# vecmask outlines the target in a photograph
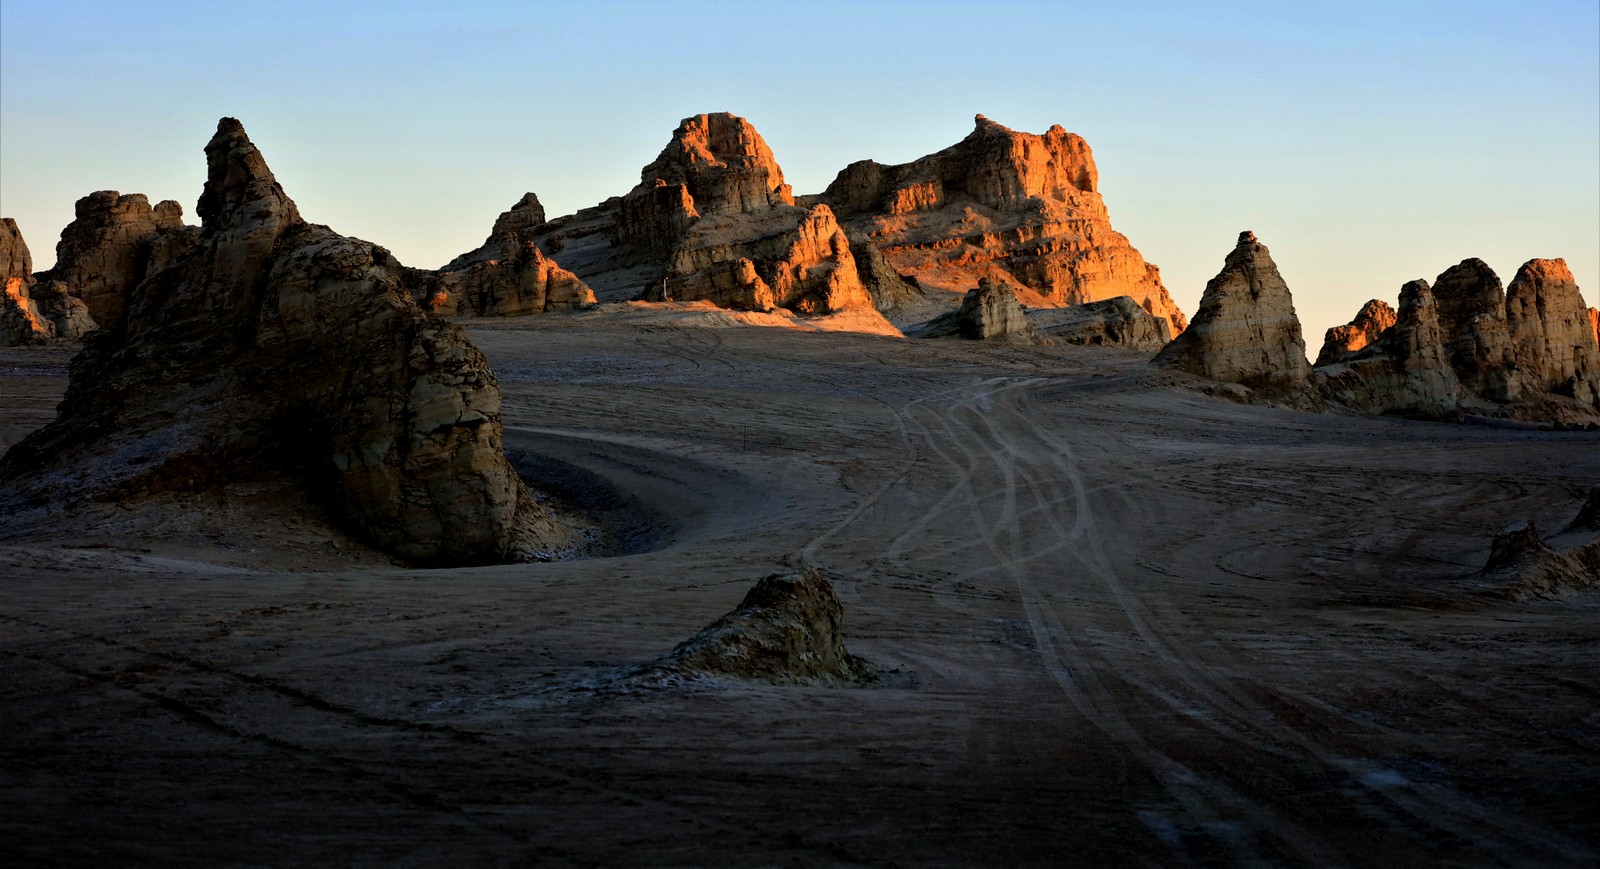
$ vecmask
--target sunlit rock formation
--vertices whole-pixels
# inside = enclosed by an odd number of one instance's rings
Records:
[[[75,218],[62,232],[56,248],[56,265],[39,276],[42,281],[60,281],[71,295],[84,301],[93,320],[102,328],[113,328],[124,316],[130,291],[146,278],[170,266],[185,255],[198,236],[199,229],[183,225],[181,205],[169,199],[152,207],[144,194],[122,194],[110,190],[91,193],[75,203]]]
[[[885,165],[867,159],[847,166],[818,198],[832,207],[851,232],[868,235],[900,273],[913,276],[923,288],[961,292],[983,277],[1013,285],[1026,304],[1058,307],[1128,295],[1149,312],[1168,319],[1175,334],[1185,327],[1186,319],[1161,284],[1158,269],[1146,263],[1125,236],[1113,230],[1098,188],[1098,174],[1089,146],[1082,138],[1055,125],[1042,136],[1014,131],[978,115],[973,132],[956,145],[907,164]]]
[[[908,337],[929,338],[949,337],[1020,344],[1039,344],[1039,338],[1010,286],[981,277],[977,287],[967,292],[959,309],[941,316],[915,329],[907,330]]]
[[[3,296],[0,300],[0,346],[15,346],[45,343],[56,335],[54,326],[42,312],[33,295],[35,280],[32,273],[32,256],[13,218],[0,218],[0,279],[3,283]]]
[[[1153,315],[1140,306],[1129,296],[1118,297],[1061,308],[1037,308],[1026,311],[1027,320],[1041,335],[1059,343],[1090,346],[1120,347],[1135,350],[1158,351],[1172,339],[1170,323],[1166,318]]]
[[[1600,353],[1586,306],[1564,259],[1533,259],[1521,266],[1506,292],[1506,321],[1512,352],[1525,389],[1572,397],[1589,406],[1600,404]]]
[[[1378,299],[1372,299],[1365,304],[1350,323],[1326,330],[1324,343],[1314,364],[1318,366],[1332,363],[1371,344],[1387,329],[1395,324],[1397,313],[1388,303]]]
[[[1334,363],[1316,368],[1317,387],[1326,399],[1344,407],[1367,413],[1392,413],[1431,418],[1451,417],[1457,409],[1458,384],[1449,357],[1438,315],[1438,304],[1426,280],[1407,282],[1400,292],[1400,307],[1393,324],[1371,343]],[[1362,311],[1372,308],[1372,301]]]
[[[403,267],[381,248],[304,221],[237,120],[224,118],[206,149],[208,176],[197,210],[203,224],[188,254],[135,287],[124,318],[110,331],[93,334],[74,364],[57,420],[21,441],[0,460],[12,520],[27,522],[30,508],[72,511],[106,499],[127,505],[165,496],[203,496],[237,484],[274,488],[296,503],[324,505],[366,540],[395,555],[430,565],[475,564],[524,557],[565,546],[570,539],[532,499],[502,453],[499,392],[484,359],[461,330],[419,309],[397,278]]]
[[[774,574],[761,579],[737,607],[645,670],[645,676],[721,677],[781,684],[816,685],[849,685],[873,682],[878,676],[878,669],[847,651],[841,631],[843,608],[830,583],[818,572],[807,570],[789,574]]]
[[[579,278],[545,255],[531,238],[535,230],[545,223],[544,209],[531,191],[496,219],[491,235],[480,248],[456,258],[437,272],[415,279],[417,300],[430,310],[441,315],[516,316],[587,307],[597,303],[593,291]]]
[[[1209,379],[1274,391],[1299,391],[1307,385],[1310,371],[1301,329],[1290,291],[1267,250],[1250,231],[1240,233],[1235,249],[1227,257],[1223,269],[1207,285],[1190,327],[1161,349],[1151,364],[1180,369]]]

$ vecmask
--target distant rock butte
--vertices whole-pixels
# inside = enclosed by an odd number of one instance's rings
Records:
[[[109,498],[125,505],[166,494],[211,494],[232,483],[267,487],[314,511],[327,508],[373,544],[393,554],[428,565],[477,564],[535,555],[568,545],[572,537],[537,505],[502,453],[499,393],[491,371],[461,330],[420,310],[399,282],[403,268],[382,248],[304,222],[238,121],[225,117],[207,147],[208,178],[197,208],[203,224],[192,247],[175,264],[139,283],[118,326],[92,336],[75,362],[57,420],[15,445],[0,461],[13,516],[39,503],[71,511]]]
[[[1429,418],[1448,418],[1457,410],[1458,383],[1450,362],[1438,316],[1438,304],[1426,280],[1407,282],[1400,292],[1400,309],[1393,324],[1374,341],[1339,361],[1315,369],[1318,388],[1324,397],[1346,407],[1369,413],[1392,413]]]
[[[1207,285],[1194,318],[1187,329],[1162,348],[1151,364],[1180,369],[1209,379],[1274,391],[1301,391],[1307,386],[1310,371],[1301,330],[1290,291],[1267,250],[1250,231],[1240,233],[1235,249],[1227,257],[1223,269]]]
[[[1519,397],[1522,388],[1513,375],[1514,360],[1506,318],[1506,301],[1500,278],[1481,259],[1469,258],[1445,270],[1435,281],[1434,290],[1439,303],[1439,319],[1451,363],[1464,389],[1493,401],[1510,401]]]
[[[1570,270],[1563,259],[1533,259],[1522,265],[1506,291],[1506,319],[1513,355],[1526,389],[1568,396],[1591,406],[1600,405],[1600,347],[1595,343],[1592,322]]]
[[[93,320],[103,328],[114,328],[124,315],[130,291],[142,280],[176,263],[198,239],[199,228],[183,224],[181,205],[169,199],[151,206],[145,195],[104,190],[80,198],[75,205],[75,218],[62,232],[56,248],[56,265],[39,276],[42,281],[60,281],[71,295],[83,300]]]
[[[1150,314],[1129,296],[1118,297],[1061,308],[1037,308],[1026,311],[1027,319],[1041,335],[1056,342],[1076,345],[1118,347],[1134,350],[1158,351],[1172,339],[1170,323],[1166,318]]]
[[[582,308],[596,304],[595,294],[581,279],[546,256],[530,238],[545,221],[545,213],[535,194],[530,192],[497,218],[490,236],[479,248],[455,259],[437,272],[412,272],[411,280],[416,298],[425,308],[441,315],[520,316],[556,310]]]
[[[830,204],[851,232],[869,236],[899,272],[914,277],[923,288],[960,292],[983,276],[1013,285],[1025,304],[1063,306],[1127,295],[1152,314],[1169,319],[1174,334],[1186,327],[1186,319],[1162,285],[1157,268],[1146,263],[1125,237],[1113,229],[1098,189],[1098,174],[1089,146],[1082,138],[1055,126],[1042,135],[1016,132],[978,115],[973,132],[956,145],[907,164],[886,165],[867,160],[848,165],[820,196],[804,198]]]
[[[55,327],[42,312],[32,294],[35,281],[32,272],[32,256],[13,218],[0,218],[0,279],[3,283],[3,296],[0,300],[0,346],[15,346],[44,343],[55,337]]]
[[[1039,336],[1029,321],[1010,286],[982,277],[977,287],[967,292],[958,310],[941,316],[917,329],[907,331],[908,336],[923,338],[958,337],[965,339],[1020,344],[1040,344]]]
[[[1325,335],[1324,343],[1314,365],[1329,364],[1374,342],[1382,332],[1396,323],[1396,311],[1387,303],[1378,299],[1372,299],[1365,304],[1349,324],[1328,329]]]

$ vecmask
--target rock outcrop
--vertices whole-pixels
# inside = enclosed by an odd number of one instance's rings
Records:
[[[13,446],[0,462],[0,472],[15,520],[37,504],[81,515],[98,499],[127,505],[166,495],[205,496],[231,484],[275,485],[308,509],[327,509],[369,542],[397,556],[432,565],[477,564],[531,556],[565,546],[572,540],[535,502],[502,454],[499,391],[483,357],[458,328],[420,310],[398,279],[404,268],[380,247],[305,222],[237,120],[224,118],[206,149],[208,176],[197,210],[203,222],[195,245],[173,265],[137,285],[124,317],[112,330],[93,334],[74,364],[57,420]]]
[[[1566,551],[1557,551],[1542,541],[1534,521],[1529,520],[1509,525],[1493,538],[1488,559],[1481,573],[1492,581],[1497,592],[1516,599],[1557,597],[1565,593],[1590,589],[1600,583],[1600,539]]]
[[[83,300],[92,319],[103,328],[113,328],[125,314],[129,292],[141,281],[178,261],[198,237],[198,229],[184,226],[182,206],[170,199],[151,206],[144,194],[123,194],[110,190],[94,192],[76,201],[75,218],[61,233],[55,266],[39,276],[42,281],[54,280],[64,283],[69,294]]]
[[[868,160],[848,165],[817,199],[833,207],[850,232],[868,235],[900,273],[913,276],[924,289],[960,292],[981,277],[1012,284],[1027,303],[1048,306],[1072,305],[1127,295],[1153,314],[1169,319],[1174,334],[1185,328],[1186,320],[1161,283],[1158,269],[1146,263],[1124,236],[1112,229],[1098,186],[1098,174],[1089,146],[1082,138],[1055,126],[1042,135],[1016,132],[978,115],[973,132],[956,145],[907,164],[885,165]]]
[[[1173,338],[1168,319],[1151,314],[1126,295],[1062,308],[1037,308],[1026,311],[1028,321],[1040,335],[1059,343],[1078,345],[1117,347],[1154,352],[1166,345]]]
[[[1330,328],[1326,331],[1324,343],[1314,364],[1318,366],[1334,363],[1376,341],[1383,332],[1395,324],[1397,317],[1396,311],[1387,303],[1378,299],[1372,299],[1365,304],[1349,324]]]
[[[815,571],[805,570],[793,574],[772,574],[760,580],[737,607],[645,670],[650,676],[725,677],[779,684],[843,686],[875,682],[879,670],[846,650],[841,631],[843,608],[827,579]]]
[[[1445,270],[1435,281],[1434,292],[1439,304],[1439,319],[1452,365],[1465,391],[1493,401],[1510,401],[1520,397],[1521,385],[1513,373],[1514,361],[1506,318],[1506,300],[1500,279],[1481,259],[1469,258]]]
[[[1179,369],[1210,379],[1278,392],[1304,390],[1310,373],[1301,328],[1289,290],[1267,250],[1250,231],[1240,233],[1235,249],[1227,257],[1223,269],[1207,285],[1189,328],[1163,347],[1151,364]]]
[[[1037,344],[1041,341],[1009,285],[981,278],[977,287],[967,292],[958,310],[941,316],[917,328],[906,330],[907,337],[926,338],[955,337],[967,339],[1019,344]]]
[[[35,282],[32,272],[32,256],[13,218],[0,218],[0,280],[3,284],[3,296],[0,300],[0,346],[15,346],[44,343],[55,337],[55,327],[43,313],[31,293]]]
[[[1591,489],[1586,499],[1575,518],[1564,528],[1562,533],[1583,532],[1583,531],[1600,532],[1600,485]]]
[[[531,237],[545,222],[545,213],[535,194],[529,193],[496,219],[491,235],[480,248],[456,258],[436,273],[424,273],[414,280],[416,297],[423,306],[439,315],[516,316],[589,307],[597,302],[594,293],[583,281],[544,254]]]
[[[77,341],[99,328],[90,313],[86,303],[70,294],[67,285],[60,281],[50,280],[34,286],[33,295],[41,313],[53,325],[55,337],[65,340]]]
[[[1564,259],[1533,259],[1521,266],[1506,292],[1506,323],[1511,343],[1511,352],[1526,390],[1570,396],[1589,406],[1600,405],[1600,351],[1584,301]]]
[[[877,262],[868,263],[869,277],[864,278],[848,237],[826,205],[798,206],[768,145],[746,120],[725,112],[685,118],[658,157],[642,170],[640,183],[625,195],[523,231],[521,238],[577,275],[601,301],[710,301],[719,306],[748,311],[787,310],[808,316],[856,311],[876,318],[874,289],[886,298],[903,292],[891,270],[874,272]]]
[[[1456,414],[1459,386],[1450,360],[1438,314],[1438,304],[1426,280],[1416,280],[1405,284],[1400,293],[1400,307],[1395,323],[1370,344],[1337,362],[1315,369],[1317,388],[1328,401],[1365,413],[1398,414],[1428,418],[1447,418]]]

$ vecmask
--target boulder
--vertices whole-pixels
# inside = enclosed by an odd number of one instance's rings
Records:
[[[1158,351],[1172,339],[1169,320],[1151,314],[1126,295],[1062,308],[1037,308],[1026,311],[1027,320],[1039,334],[1059,343],[1079,345],[1121,347],[1134,350]]]
[[[41,280],[62,281],[70,294],[84,301],[93,320],[103,328],[113,328],[124,316],[130,291],[142,280],[179,260],[198,235],[198,230],[183,225],[181,205],[169,199],[152,206],[143,194],[125,194],[105,189],[80,198],[75,205],[75,219],[60,233],[55,267],[40,275]]]
[[[1274,391],[1299,391],[1307,385],[1310,371],[1301,329],[1290,291],[1267,250],[1252,233],[1242,231],[1222,270],[1207,285],[1190,327],[1161,349],[1152,365],[1174,368],[1214,380]]]
[[[1334,363],[1374,342],[1387,329],[1396,324],[1397,312],[1387,303],[1377,298],[1366,302],[1352,321],[1348,324],[1331,328],[1326,331],[1324,343],[1314,365],[1319,366]]]
[[[926,338],[957,337],[969,340],[979,340],[1018,344],[1036,344],[1041,342],[1010,286],[987,278],[981,278],[977,287],[966,293],[959,310],[941,316],[920,327],[906,330],[907,337]]]
[[[818,200],[832,206],[851,233],[869,236],[900,273],[914,277],[924,289],[960,292],[984,276],[1019,286],[1030,305],[1065,306],[1129,295],[1150,313],[1169,319],[1174,334],[1185,328],[1185,318],[1162,286],[1158,269],[1146,263],[1125,237],[1113,230],[1098,188],[1098,172],[1086,140],[1055,125],[1042,135],[1014,131],[979,115],[973,132],[956,145],[906,164],[886,165],[864,160],[844,168]]]
[[[1521,266],[1506,292],[1506,322],[1510,337],[1512,354],[1526,389],[1570,396],[1589,406],[1600,405],[1600,351],[1587,308],[1564,259],[1533,259]]]
[[[805,570],[795,573],[770,575],[760,580],[738,606],[645,670],[652,676],[725,677],[778,684],[838,686],[875,682],[879,670],[846,650],[841,629],[844,609],[827,579],[815,571]]]
[[[492,372],[460,329],[419,309],[398,278],[404,268],[380,247],[305,222],[238,121],[224,117],[206,149],[208,176],[197,210],[203,222],[195,245],[171,267],[136,285],[124,318],[109,331],[94,333],[74,362],[58,419],[18,443],[0,461],[0,480],[13,517],[41,504],[93,523],[92,503],[112,501],[127,506],[164,495],[206,496],[234,484],[272,485],[309,513],[327,512],[374,545],[401,558],[428,565],[478,564],[545,555],[571,543],[573,538],[536,504],[502,452],[499,393]]]
[[[49,318],[43,314],[32,294],[34,283],[31,254],[13,218],[0,218],[0,281],[3,285],[3,296],[0,300],[0,346],[15,346],[45,343],[55,336],[55,329]]]
[[[1400,293],[1400,308],[1393,326],[1382,333],[1377,340],[1337,362],[1316,368],[1316,385],[1324,400],[1366,413],[1389,413],[1428,418],[1454,417],[1458,407],[1458,385],[1438,318],[1438,305],[1427,282],[1419,279],[1405,284]]]

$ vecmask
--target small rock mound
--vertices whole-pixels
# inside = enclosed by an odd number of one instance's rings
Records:
[[[925,338],[958,337],[969,340],[979,340],[1018,344],[1039,344],[1041,340],[1009,285],[981,277],[977,287],[968,291],[957,311],[942,315],[919,328],[907,330],[908,337]]]
[[[1562,534],[1586,531],[1600,532],[1600,487],[1594,487],[1590,492],[1574,520],[1563,529]]]
[[[841,631],[843,608],[830,583],[817,571],[803,570],[797,573],[773,574],[761,579],[738,606],[646,669],[647,674],[727,677],[779,684],[835,686],[867,684],[878,680],[879,669],[846,651]]]
[[[1127,295],[1061,308],[1037,308],[1026,311],[1027,319],[1041,335],[1060,343],[1077,345],[1119,347],[1156,352],[1172,340],[1171,326],[1167,318],[1154,316]]]
[[[1481,573],[1493,580],[1498,592],[1517,599],[1557,597],[1566,592],[1587,590],[1600,583],[1600,540],[1563,552],[1555,551],[1543,542],[1533,520],[1508,525],[1492,541],[1489,557]]]
[[[1265,246],[1250,231],[1241,232],[1221,271],[1207,285],[1191,325],[1158,353],[1151,365],[1181,369],[1204,378],[1278,392],[1299,392],[1307,387],[1310,371],[1301,329],[1290,291]]]

